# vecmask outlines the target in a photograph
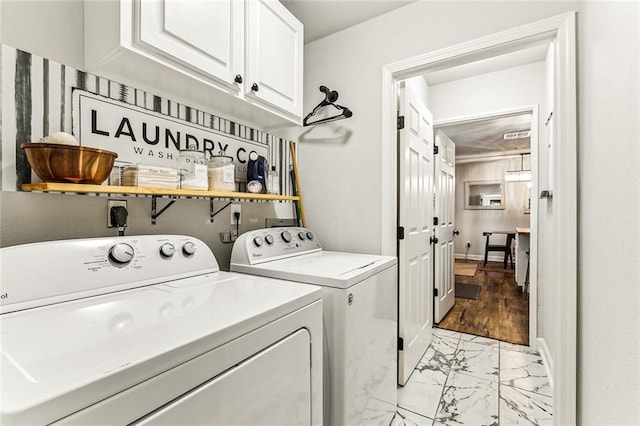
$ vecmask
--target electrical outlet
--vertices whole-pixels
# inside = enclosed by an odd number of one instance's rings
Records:
[[[110,228],[114,228],[111,223],[111,208],[114,207],[119,206],[123,206],[126,210],[127,206],[127,200],[119,200],[109,199],[107,205],[107,227]]]
[[[472,242],[468,241],[466,243],[466,248],[470,248],[471,247],[471,243]]]
[[[237,212],[241,214],[241,204],[232,204],[230,207],[230,224],[232,225],[241,224],[241,220],[242,218],[240,214],[240,217],[237,222],[234,216],[234,213]]]

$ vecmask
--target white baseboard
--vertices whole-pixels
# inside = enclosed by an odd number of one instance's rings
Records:
[[[471,254],[467,255],[463,253],[459,254],[457,253],[453,255],[455,259],[461,259],[481,261],[485,259],[483,254]],[[501,264],[504,260],[504,255],[500,256],[495,256],[489,255],[488,257],[488,261],[500,262]]]
[[[554,378],[553,373],[554,370],[553,365],[553,358],[552,358],[548,347],[544,338],[539,337],[537,340],[537,348],[542,358],[544,367],[545,367],[546,373],[549,380],[550,386],[553,389]]]

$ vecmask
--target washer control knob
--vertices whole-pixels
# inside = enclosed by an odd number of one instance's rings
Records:
[[[311,231],[307,231],[306,234],[306,235],[309,240],[313,240],[314,236]]]
[[[264,241],[262,237],[258,236],[256,236],[253,240],[254,243],[256,247],[261,247],[263,245]]]
[[[192,256],[194,255],[196,251],[196,244],[190,241],[188,241],[183,245],[182,250],[184,255],[187,256]]]
[[[287,243],[291,242],[292,238],[292,237],[289,231],[283,231],[281,234],[282,239]]]
[[[124,266],[128,264],[133,260],[134,256],[134,250],[132,246],[126,243],[118,243],[110,248],[109,253],[109,258],[115,265],[120,266]]]
[[[160,255],[164,258],[170,258],[174,255],[175,251],[175,247],[173,244],[169,243],[165,243],[160,246],[159,252],[160,250]]]
[[[304,232],[303,231],[299,231],[298,234],[299,239],[301,240],[305,240],[306,236]]]
[[[274,238],[271,234],[267,234],[264,238],[266,242],[268,245],[272,245],[274,242]]]

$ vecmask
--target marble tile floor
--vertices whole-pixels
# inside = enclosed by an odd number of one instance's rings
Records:
[[[509,425],[553,425],[552,391],[539,353],[527,347],[503,342],[496,340],[442,329],[434,328],[432,343],[405,386],[399,387],[398,410],[390,426],[471,425],[475,426],[486,425],[504,426]]]

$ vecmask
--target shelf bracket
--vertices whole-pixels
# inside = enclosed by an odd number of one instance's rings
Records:
[[[151,222],[153,226],[154,225],[156,224],[156,219],[162,214],[177,201],[177,197],[171,197],[171,200],[163,207],[158,211],[157,208],[157,196],[152,196]]]
[[[214,217],[226,208],[232,204],[232,202],[227,202],[223,207],[216,211],[215,212],[214,204],[214,200],[212,197],[210,200],[210,220],[213,224],[214,220]]]

